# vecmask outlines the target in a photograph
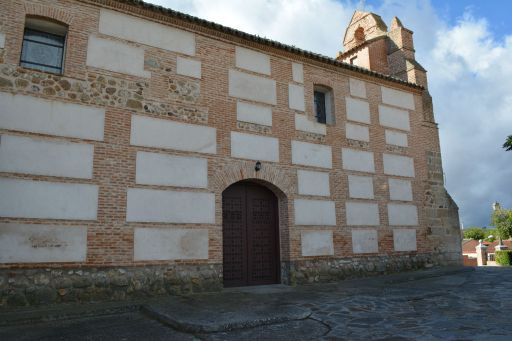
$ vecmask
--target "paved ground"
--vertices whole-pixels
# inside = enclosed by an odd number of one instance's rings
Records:
[[[306,286],[295,288],[278,286],[228,290],[220,294],[196,295],[184,298],[168,298],[134,304],[127,308],[110,308],[91,313],[91,309],[87,310],[88,317],[77,317],[44,322],[41,320],[59,316],[73,316],[80,308],[73,310],[73,306],[63,307],[58,315],[55,307],[32,311],[0,311],[0,340],[232,340],[354,340],[405,341],[409,340],[496,341],[512,341],[512,330],[510,326],[510,313],[512,306],[512,268],[488,268],[478,268],[474,271],[432,270],[323,285]],[[36,322],[29,323],[23,321],[23,317]],[[12,325],[5,325],[8,319]]]

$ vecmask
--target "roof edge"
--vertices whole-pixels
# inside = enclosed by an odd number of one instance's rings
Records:
[[[414,83],[409,82],[384,74],[339,61],[333,58],[285,44],[266,38],[251,34],[213,22],[157,5],[152,4],[139,0],[79,0],[82,2],[92,3],[97,5],[123,9],[127,9],[125,5],[133,6],[152,11],[154,13],[181,20],[226,34],[264,45],[282,50],[323,63],[343,68],[349,70],[392,82],[416,89],[424,90],[424,87]],[[147,15],[141,14],[147,17]]]
[[[339,54],[337,58],[344,58],[349,55],[354,53],[365,47],[367,47],[370,43],[383,39],[387,38],[387,36],[386,35],[382,35],[364,41],[364,42],[350,49]],[[415,83],[411,83],[409,84],[413,84]]]

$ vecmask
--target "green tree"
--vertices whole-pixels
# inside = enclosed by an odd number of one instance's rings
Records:
[[[503,145],[503,149],[504,147],[506,151],[512,151],[512,135],[509,135],[506,140],[504,144]]]
[[[494,242],[497,237],[497,233],[496,229],[484,229],[485,236],[485,240],[490,242]]]
[[[484,239],[485,237],[485,233],[483,229],[478,227],[471,227],[467,229],[464,229],[464,238],[467,239],[472,239],[477,240]]]
[[[492,213],[492,223],[495,227],[497,236],[502,239],[507,239],[512,237],[512,210],[508,209],[504,209],[499,207]]]

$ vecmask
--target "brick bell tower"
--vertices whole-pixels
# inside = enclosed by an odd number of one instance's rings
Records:
[[[389,31],[387,26],[379,15],[369,12],[355,11],[353,15],[350,23],[345,32],[343,43],[344,52],[339,52],[336,58],[337,60],[348,63],[374,71],[395,77],[399,79],[420,85],[427,88],[427,83],[426,70],[416,61],[413,40],[413,32],[405,27],[397,17],[393,17]]]

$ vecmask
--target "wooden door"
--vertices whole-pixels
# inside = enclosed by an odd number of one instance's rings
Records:
[[[256,184],[245,182],[240,182],[229,187],[223,193],[223,275],[225,287],[257,285],[279,283],[279,251],[277,209],[277,199],[271,191],[264,187]]]

